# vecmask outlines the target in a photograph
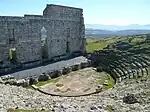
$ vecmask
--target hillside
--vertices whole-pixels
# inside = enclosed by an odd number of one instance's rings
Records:
[[[95,37],[91,38],[87,38],[86,41],[86,49],[88,53],[91,52],[93,52],[95,50],[102,50],[115,43],[120,41],[123,42],[127,42],[131,44],[132,45],[136,45],[138,43],[145,41],[145,40],[147,37],[147,35],[145,34],[141,35],[127,36],[120,36],[112,37],[94,38]]]
[[[109,30],[113,31],[124,30],[134,29],[141,30],[146,30],[144,29],[150,30],[150,24],[144,25],[133,24],[121,26],[117,25],[110,25],[96,24],[86,24],[85,27],[89,29],[98,29]]]
[[[87,37],[105,37],[118,36],[122,36],[133,35],[146,34],[150,33],[150,30],[140,29],[134,29],[120,30],[116,31],[108,30],[94,29],[90,29],[86,28],[85,35]]]

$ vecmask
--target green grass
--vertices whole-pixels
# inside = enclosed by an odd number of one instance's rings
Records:
[[[136,45],[138,43],[145,41],[146,38],[142,37],[144,38],[138,37],[137,38],[133,38],[131,42],[132,45]]]
[[[87,52],[93,52],[95,50],[101,50],[106,47],[108,46],[104,43],[90,43],[86,46]]]
[[[107,37],[103,38],[105,37],[101,38],[87,38],[86,41],[86,49],[87,53],[92,52],[95,50],[102,50],[109,45],[110,45],[116,42],[120,41],[124,42],[128,42],[133,45],[135,46],[136,44],[142,42],[146,40],[144,39],[146,39],[144,35],[140,35],[142,36],[131,37],[133,36],[122,37],[124,36],[110,37],[105,38]]]
[[[89,54],[89,52],[93,52],[95,50],[102,50],[108,46],[106,45],[109,45],[118,41],[126,41],[126,38],[114,37],[111,37],[107,38],[87,38],[86,41],[87,45],[86,46],[86,50]]]
[[[106,90],[113,87],[115,85],[115,81],[114,80],[110,75],[105,72],[100,72],[99,76],[100,74],[100,78],[94,81],[95,84],[100,84],[100,85],[104,84],[105,80],[108,80],[108,86],[104,86],[103,89],[104,90]]]
[[[8,109],[7,112],[52,112],[49,110],[50,111],[38,110],[30,110],[18,109]]]
[[[113,112],[113,107],[111,105],[107,105],[107,108],[108,112]]]
[[[41,81],[34,85],[38,87],[41,86],[42,86],[46,84],[53,84],[58,82],[60,78],[61,77],[56,77],[58,78],[51,79],[47,81]]]
[[[107,43],[106,45],[105,40],[104,38],[87,38],[86,41],[87,45],[86,46],[86,51],[89,52],[93,52],[95,50],[101,50],[106,47],[107,47]]]

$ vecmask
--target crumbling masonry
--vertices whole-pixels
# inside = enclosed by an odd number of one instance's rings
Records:
[[[13,68],[17,68],[19,66],[26,67],[39,64],[44,60],[50,60],[56,57],[67,56],[67,57],[77,52],[80,53],[84,53],[85,51],[85,40],[84,35],[85,29],[84,25],[83,10],[79,8],[75,8],[71,7],[50,4],[48,4],[44,10],[42,15],[24,15],[24,17],[16,17],[4,16],[0,16],[0,70],[2,73],[13,69]]]

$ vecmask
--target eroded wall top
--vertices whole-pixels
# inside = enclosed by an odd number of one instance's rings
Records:
[[[69,20],[80,21],[80,19],[83,15],[83,9],[71,7],[58,5],[50,4],[51,5],[47,4],[47,7],[44,9],[43,14],[44,17],[47,17],[51,19],[58,19]]]

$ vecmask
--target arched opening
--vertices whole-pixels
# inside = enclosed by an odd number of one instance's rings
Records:
[[[10,48],[9,51],[9,58],[11,63],[16,63],[17,61],[17,59],[16,48]]]
[[[42,59],[48,59],[48,52],[47,39],[47,29],[46,31],[45,27],[42,27],[41,32],[41,51]]]

